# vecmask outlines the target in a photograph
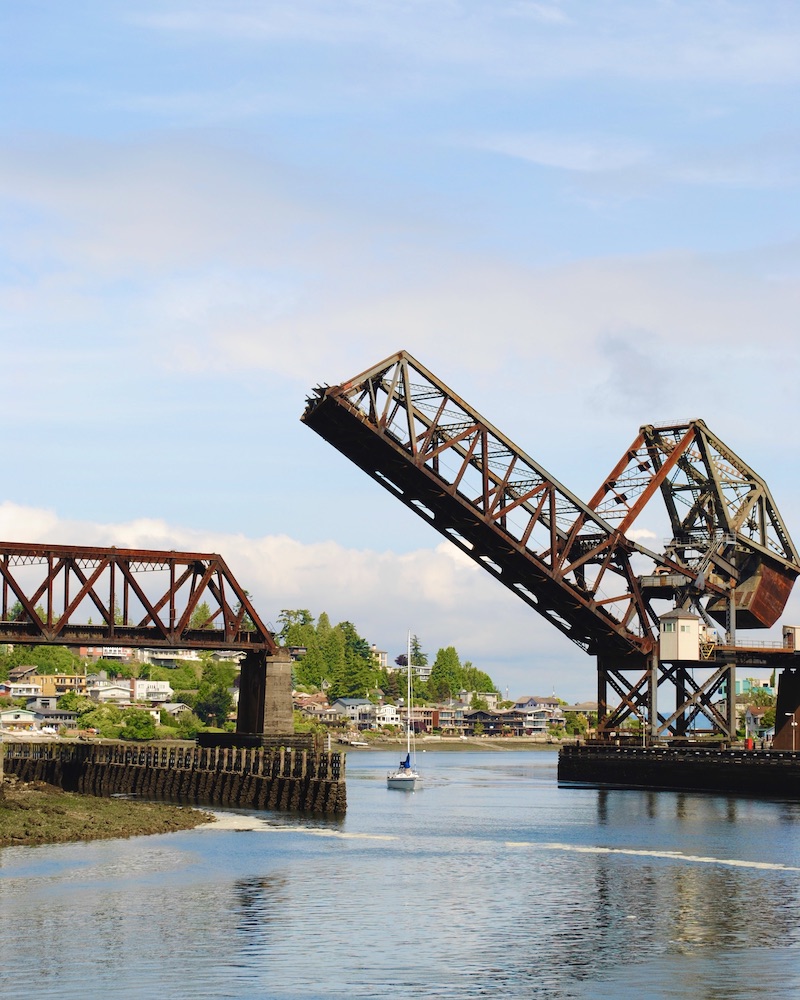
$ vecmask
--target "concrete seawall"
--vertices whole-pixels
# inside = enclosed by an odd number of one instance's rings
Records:
[[[761,751],[707,749],[699,748],[591,746],[564,747],[559,751],[558,778],[559,784],[579,784],[602,787],[708,791],[764,797],[800,799],[800,753],[769,750]]]
[[[70,791],[99,796],[126,794],[179,803],[340,815],[346,812],[345,762],[342,753],[287,748],[234,748],[139,744],[116,742],[81,744],[56,742],[38,743],[5,741],[5,771],[25,781],[44,781]]]

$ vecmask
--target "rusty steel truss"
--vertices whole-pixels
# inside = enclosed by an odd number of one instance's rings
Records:
[[[765,628],[777,621],[800,569],[800,561],[765,483],[698,420],[661,427],[645,426],[589,502],[581,501],[406,352],[401,351],[341,386],[317,387],[302,416],[303,421],[597,660],[601,735],[610,735],[632,716],[639,718],[653,737],[680,736],[701,720],[710,732],[730,734],[734,726],[733,698],[735,665],[743,656],[736,646],[736,627]],[[712,642],[706,663],[660,663],[658,601],[697,612],[709,628],[724,623],[726,635]],[[663,552],[652,551],[631,538],[630,530],[651,499],[661,494],[674,535]],[[698,667],[705,667],[706,678],[698,679]]]
[[[91,645],[243,651],[274,655],[278,648],[269,630],[263,625],[247,594],[219,555],[212,554],[0,542],[0,642],[76,646]]]

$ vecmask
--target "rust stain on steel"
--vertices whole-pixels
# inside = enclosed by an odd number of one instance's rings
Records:
[[[0,542],[0,641],[16,643],[78,645],[122,645],[134,647],[220,649],[266,652],[273,656],[279,647],[220,554]]]

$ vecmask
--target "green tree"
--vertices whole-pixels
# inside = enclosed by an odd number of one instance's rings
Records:
[[[247,632],[251,632],[255,631],[255,624],[249,612],[245,611],[242,619],[241,630]],[[237,602],[235,609],[237,617],[242,610],[243,604],[241,600]],[[246,600],[251,604],[251,594],[245,589],[243,593]]]
[[[568,735],[575,736],[582,736],[589,730],[589,720],[583,713],[567,712],[565,715],[565,731]]]
[[[140,677],[140,664],[134,663],[126,663],[112,660],[98,659],[93,666],[93,672],[105,671],[108,676],[123,680],[128,680],[132,678]]]
[[[327,675],[325,659],[316,636],[313,632],[307,642],[303,643],[306,651],[297,664],[295,671],[298,681],[303,685],[320,690]]]
[[[211,629],[215,626],[212,620],[212,613],[208,603],[205,601],[197,605],[197,606],[190,617],[188,629],[195,630]]]
[[[496,690],[496,686],[491,678],[488,674],[473,667],[471,661],[465,661],[462,670],[461,685],[464,689],[469,691],[492,692]]]
[[[51,674],[55,673],[72,674],[84,672],[82,661],[67,648],[63,646],[34,646],[16,645],[11,652],[2,657],[2,666],[7,669],[15,666],[26,665],[36,666],[39,672],[43,674]]]
[[[79,708],[78,713],[78,727],[82,729],[95,729],[99,735],[105,738],[117,738],[123,723],[122,710],[116,706],[110,705],[98,705],[87,698]]]
[[[233,706],[233,699],[227,688],[220,685],[215,685],[203,680],[198,690],[194,706],[194,712],[201,719],[222,728],[228,718],[227,717]]]
[[[139,709],[129,709],[124,712],[124,725],[119,734],[120,738],[127,740],[134,740],[141,741],[154,739],[156,732],[156,726],[155,719],[146,711]]]
[[[172,721],[177,730],[177,738],[185,740],[193,740],[203,728],[203,724],[201,719],[191,711],[183,711],[177,718]]]
[[[212,685],[228,688],[233,685],[238,669],[236,665],[228,661],[217,660],[211,652],[204,652],[200,654],[202,666],[201,680]]]
[[[28,614],[20,601],[16,601],[8,611],[8,621],[24,621],[29,619]],[[39,619],[43,622],[46,621],[46,613],[41,605],[37,605],[34,610]]]
[[[88,698],[79,696],[76,692],[72,691],[64,694],[58,698],[57,707],[64,711],[76,712],[77,713],[83,709],[96,706],[97,703]]]
[[[431,698],[438,700],[445,700],[451,698],[460,691],[463,671],[455,647],[451,646],[439,650],[433,665],[428,683],[428,692]]]
[[[755,687],[750,690],[747,696],[751,704],[760,707],[769,707],[776,705],[776,696],[765,689],[760,687]]]
[[[314,632],[313,617],[308,609],[291,610],[285,608],[279,613],[278,620],[280,627],[276,635],[281,645],[296,646],[305,646],[307,637]]]
[[[389,671],[381,671],[379,678],[379,685],[385,693],[387,700],[395,702],[401,695],[400,672],[395,670]]]

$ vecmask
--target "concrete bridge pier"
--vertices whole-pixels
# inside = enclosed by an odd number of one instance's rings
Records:
[[[292,700],[292,660],[287,650],[279,649],[273,657],[262,651],[248,652],[241,663],[239,702],[236,734],[255,734],[280,737],[294,735]]]

